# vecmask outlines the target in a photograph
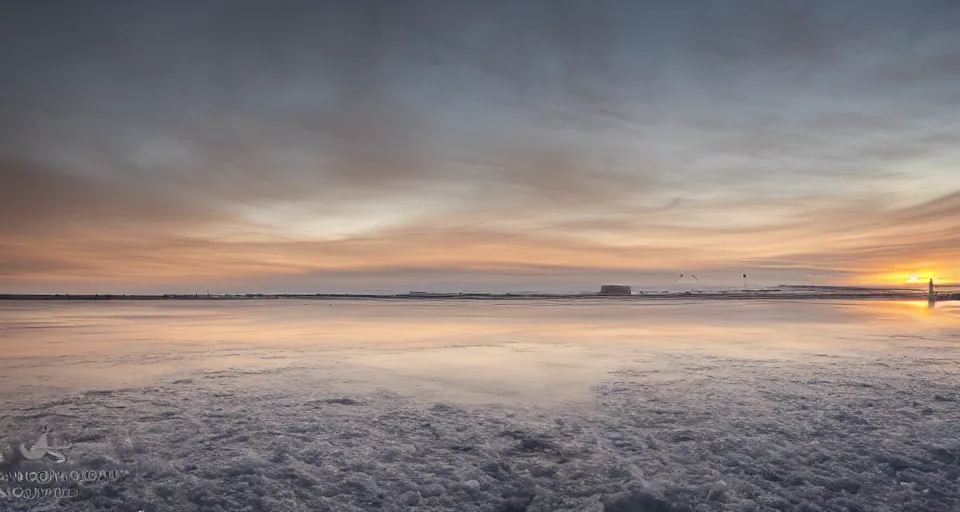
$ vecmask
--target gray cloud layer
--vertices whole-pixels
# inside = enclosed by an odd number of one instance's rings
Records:
[[[907,261],[924,246],[944,253],[960,246],[948,227],[958,225],[960,110],[960,5],[955,2],[797,1],[709,1],[654,5],[630,1],[521,1],[455,2],[440,1],[274,2],[234,1],[22,2],[8,8],[0,27],[0,156],[2,262],[9,280],[48,278],[86,264],[85,278],[96,279],[98,246],[130,258],[180,241],[195,249],[170,255],[172,265],[202,273],[238,248],[223,243],[227,232],[253,234],[273,245],[270,254],[290,252],[290,271],[304,271],[326,254],[288,245],[291,240],[330,244],[323,232],[336,223],[340,245],[372,238],[399,245],[427,231],[435,252],[468,239],[476,230],[513,245],[518,259],[538,257],[532,246],[632,247],[640,269],[660,264],[659,249],[714,267],[720,255],[755,264],[847,272]],[[569,268],[603,268],[588,249],[579,261],[557,256]],[[272,260],[253,249],[243,268],[260,268]],[[81,231],[68,249],[47,241]],[[400,269],[416,265],[411,256],[381,266]],[[19,249],[31,242],[39,248],[32,256]]]

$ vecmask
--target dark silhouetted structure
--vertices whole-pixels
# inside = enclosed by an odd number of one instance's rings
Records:
[[[630,286],[620,285],[602,285],[601,288],[600,295],[615,296],[627,296],[631,295],[632,291]]]

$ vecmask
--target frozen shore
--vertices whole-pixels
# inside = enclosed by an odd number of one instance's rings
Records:
[[[593,403],[559,407],[461,406],[382,391],[357,393],[308,369],[214,372],[151,387],[89,392],[46,403],[7,405],[0,429],[26,440],[44,423],[76,434],[66,469],[128,469],[130,475],[120,480],[74,485],[80,496],[57,504],[49,500],[8,500],[3,511],[67,510],[226,511],[260,510],[299,511],[420,510],[508,511],[859,510],[868,511],[957,510],[960,503],[960,385],[937,375],[958,370],[956,362],[930,354],[912,359],[853,363],[826,356],[820,365],[786,366],[772,362],[680,356],[671,362],[670,372],[617,371],[595,388]],[[38,469],[37,463],[22,462],[15,469]]]

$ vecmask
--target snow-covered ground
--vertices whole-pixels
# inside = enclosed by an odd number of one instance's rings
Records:
[[[960,511],[960,311],[951,302],[928,310],[925,304],[838,301],[638,304],[632,303],[412,303],[355,301],[332,304],[311,302],[187,304],[0,304],[0,436],[6,449],[0,472],[126,470],[127,476],[106,475],[96,482],[37,483],[0,481],[0,510],[287,511],[509,511],[858,510],[869,511]],[[52,445],[69,444],[66,463],[22,461],[18,445],[35,441],[45,425]],[[76,498],[15,498],[10,488],[59,487],[76,490]]]

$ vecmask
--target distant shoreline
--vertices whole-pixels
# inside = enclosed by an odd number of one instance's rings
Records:
[[[540,299],[563,300],[597,299],[626,301],[631,300],[664,300],[677,299],[692,300],[769,299],[805,299],[809,300],[850,299],[928,300],[926,292],[898,290],[891,291],[838,289],[837,291],[826,292],[822,290],[805,292],[773,290],[710,292],[646,292],[627,295],[603,295],[596,293],[562,294],[506,293],[420,293],[396,294],[220,294],[216,295],[198,294],[135,295],[113,294],[0,294],[0,300],[39,301],[150,301],[154,300],[167,301],[203,300],[208,301],[241,300],[332,300],[355,299],[396,300],[532,300]],[[960,300],[960,293],[949,292],[935,294],[936,301]]]

